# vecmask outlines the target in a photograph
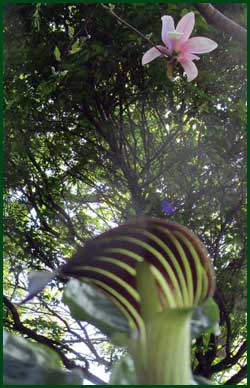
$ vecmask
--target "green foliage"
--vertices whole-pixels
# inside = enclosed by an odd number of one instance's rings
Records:
[[[71,54],[74,54],[81,50],[80,41],[78,38],[73,44],[71,47]]]
[[[218,306],[212,298],[210,298],[198,306],[194,308],[191,324],[191,328],[192,338],[195,338],[199,336],[203,333],[208,331],[211,333],[215,332],[219,336],[219,321],[220,315]]]
[[[71,372],[65,370],[62,367],[59,356],[53,351],[44,345],[38,345],[28,341],[19,336],[15,336],[4,331],[4,374],[3,379],[4,385],[68,385],[82,385],[83,377],[81,370],[77,369]]]
[[[54,53],[56,60],[59,61],[61,60],[61,53],[58,47],[56,46],[55,45]]]
[[[76,279],[71,279],[64,292],[63,301],[65,303],[69,306],[72,316],[76,319],[89,322],[112,338],[114,335],[114,339],[126,338],[125,334],[128,334],[130,330],[127,319],[123,316],[116,306],[100,291],[87,283],[81,282]]]
[[[128,355],[124,357],[117,362],[114,367],[110,378],[110,384],[113,385],[137,385],[137,380],[136,378],[134,364],[132,358]]]

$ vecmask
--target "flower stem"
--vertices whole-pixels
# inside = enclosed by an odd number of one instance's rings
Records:
[[[136,352],[135,363],[137,374],[138,384],[143,385],[190,385],[191,381],[190,354],[190,326],[191,314],[190,309],[168,309],[163,312],[156,314],[155,318],[146,323],[146,345],[145,342],[139,346],[140,350]],[[146,351],[146,357],[141,353]]]

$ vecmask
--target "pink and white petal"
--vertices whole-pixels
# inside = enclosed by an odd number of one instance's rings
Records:
[[[175,31],[174,21],[172,17],[172,16],[165,15],[161,17],[162,21],[162,40],[165,45],[168,46],[169,42],[169,37],[168,39],[167,33],[171,31]]]
[[[218,47],[216,46],[218,46],[216,42],[210,39],[203,37],[192,37],[194,38],[190,38],[187,42],[186,41],[182,47],[182,49],[186,52],[192,53],[195,54],[207,53],[212,51]]]
[[[200,58],[199,56],[189,53],[185,52],[181,52],[177,57],[177,60],[180,62],[188,60],[194,61],[192,60],[199,60]]]
[[[198,60],[201,58],[199,56],[189,53],[186,54],[187,59],[194,60]]]
[[[195,22],[195,17],[193,12],[190,12],[182,17],[178,23],[176,29],[177,32],[180,32],[184,34],[182,38],[182,41],[186,41],[190,36],[193,30]]]
[[[186,73],[188,82],[189,82],[196,78],[198,74],[198,70],[195,64],[194,64],[192,60],[186,59],[187,60],[179,61],[185,72]]]
[[[150,49],[143,55],[142,60],[142,65],[144,65],[152,61],[158,57],[163,55],[166,54],[166,48],[163,46],[157,46]]]

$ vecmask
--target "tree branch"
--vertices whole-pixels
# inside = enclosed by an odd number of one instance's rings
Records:
[[[245,341],[241,346],[235,355],[227,357],[226,356],[223,360],[216,364],[211,366],[211,373],[215,373],[231,367],[236,364],[246,351],[247,349],[247,341]]]
[[[162,55],[166,56],[166,53],[162,52],[160,48],[159,48],[146,36],[138,30],[133,26],[123,19],[113,11],[113,8],[102,3],[100,5],[105,9],[121,23],[123,24],[135,32],[141,37],[145,40],[152,46],[156,48]]]
[[[78,365],[72,360],[68,359],[62,351],[56,346],[61,344],[56,341],[52,340],[42,335],[37,334],[36,332],[31,329],[27,327],[21,322],[18,312],[16,308],[6,296],[3,296],[3,300],[5,305],[10,311],[12,313],[13,321],[13,329],[23,334],[27,335],[27,337],[31,338],[38,342],[47,346],[54,350],[60,357],[64,365],[68,369],[81,368],[84,374],[85,378],[97,385],[105,385],[106,383],[98,377],[91,373],[86,367],[82,367]]]
[[[247,365],[245,365],[234,375],[226,382],[225,381],[224,385],[235,385],[242,381],[247,375]]]
[[[220,31],[228,34],[234,39],[238,41],[245,50],[247,45],[247,30],[226,16],[215,8],[209,3],[197,3],[199,4],[194,4],[206,21]]]

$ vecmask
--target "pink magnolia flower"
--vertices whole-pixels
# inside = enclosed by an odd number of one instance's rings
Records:
[[[165,56],[170,58],[172,65],[176,59],[180,63],[188,77],[188,81],[191,81],[196,78],[198,74],[198,70],[193,61],[201,59],[196,54],[201,54],[210,52],[217,47],[217,43],[210,39],[203,37],[195,37],[189,38],[193,30],[195,21],[195,17],[193,12],[190,12],[182,17],[175,30],[174,21],[172,17],[167,15],[162,16],[162,40],[165,46],[158,45],[148,50],[143,56],[142,61],[142,66],[161,56]]]

